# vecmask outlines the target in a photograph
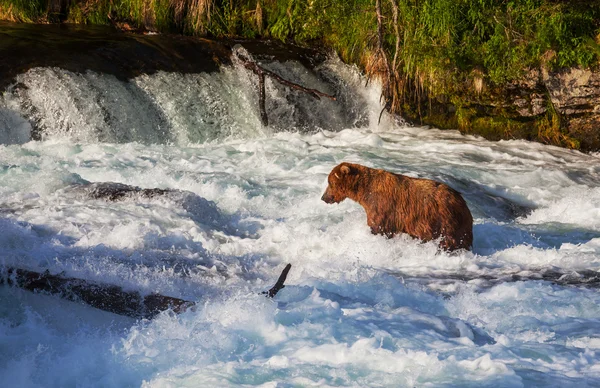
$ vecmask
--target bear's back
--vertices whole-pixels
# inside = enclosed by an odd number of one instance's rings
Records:
[[[390,203],[390,211],[394,212],[393,222],[387,221],[388,229],[386,234],[391,235],[398,233],[406,233],[414,237],[427,241],[442,237],[441,245],[446,249],[452,250],[462,248],[469,249],[472,244],[472,216],[465,201],[460,193],[444,183],[424,178],[415,178],[387,172],[393,176],[398,188],[398,192]]]

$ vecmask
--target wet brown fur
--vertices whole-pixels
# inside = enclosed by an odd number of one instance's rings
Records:
[[[349,198],[359,203],[367,212],[367,222],[373,234],[380,234],[391,237],[399,233],[404,233],[424,241],[430,241],[440,238],[440,248],[450,251],[471,248],[473,238],[472,229],[473,219],[466,203],[459,193],[445,184],[428,179],[414,178],[378,169],[374,169],[357,164],[341,163],[332,170],[328,178],[328,186],[321,200],[329,203],[337,203]]]

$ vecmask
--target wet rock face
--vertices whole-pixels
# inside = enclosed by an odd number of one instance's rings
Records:
[[[534,124],[536,120],[548,114],[548,109],[553,109],[560,117],[561,132],[570,138],[577,140],[582,151],[600,151],[600,70],[575,68],[552,72],[543,69],[532,69],[520,79],[509,84],[504,88],[487,91],[486,100],[483,106],[475,104],[485,115],[493,116],[494,108],[500,108],[503,115],[512,120],[524,123],[530,123],[532,129],[525,138],[531,140],[541,140],[536,138]],[[512,137],[522,137],[517,134],[511,133]]]
[[[547,108],[547,100],[549,96],[554,107],[561,115],[578,117],[582,115],[593,114],[600,114],[600,72],[595,72],[589,69],[572,68],[558,72],[549,72],[545,70],[534,69],[529,71],[523,78],[508,88],[517,93],[512,102],[520,115],[525,117],[538,115],[545,112]]]
[[[584,117],[576,117],[571,119],[568,124],[568,129],[569,135],[575,138],[580,139],[581,143],[581,150],[587,151],[598,152],[600,149],[600,114],[596,113],[595,115]]]
[[[546,113],[548,107],[547,102],[547,92],[542,82],[541,74],[538,69],[533,69],[528,72],[526,76],[508,86],[509,94],[512,98],[509,97],[508,103],[512,105],[518,114],[523,117],[534,117]]]
[[[95,183],[89,184],[86,188],[90,197],[96,199],[105,199],[111,201],[119,201],[137,195],[151,199],[158,196],[164,196],[173,190],[155,188],[145,189],[136,186],[132,186],[124,184],[111,182],[104,182],[102,183]]]
[[[600,71],[594,71],[587,69],[574,68],[556,73],[542,72],[542,78],[555,108],[566,121],[566,128],[570,136],[580,140],[582,150],[600,151]]]
[[[555,73],[542,72],[543,81],[548,90],[554,106],[564,115],[600,114],[600,72],[593,72],[588,69],[573,68],[566,71]]]
[[[464,133],[479,135],[491,140],[512,139],[522,139],[571,148],[577,148],[585,152],[600,152],[600,68],[590,69],[573,68],[552,72],[543,69],[531,69],[519,79],[503,85],[483,85],[479,90],[459,88],[451,95],[438,95],[420,105],[421,112],[416,114],[416,106],[403,112],[404,118],[415,124],[427,124],[444,129],[458,129]]]

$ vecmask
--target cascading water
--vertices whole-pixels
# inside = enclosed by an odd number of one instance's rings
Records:
[[[56,68],[35,68],[21,75],[0,97],[0,259],[3,264],[50,272],[196,301],[196,308],[179,315],[167,311],[151,321],[137,321],[50,296],[37,295],[1,285],[0,289],[0,380],[3,386],[267,386],[556,386],[600,384],[600,295],[596,289],[582,286],[600,266],[600,157],[521,141],[491,142],[456,132],[406,126],[380,114],[379,87],[371,81],[369,88],[353,68],[331,59],[311,71],[294,62],[264,64],[269,69],[294,82],[337,95],[339,101],[317,100],[267,80],[268,129],[260,126],[255,75],[239,66],[224,66],[219,73],[185,74],[160,72],[123,81],[107,74],[71,72]],[[435,243],[421,243],[404,236],[388,239],[370,234],[362,207],[349,201],[333,206],[319,201],[330,169],[343,160],[445,182],[463,193],[475,218],[473,251],[451,255],[437,250]],[[112,184],[166,189],[163,195],[145,195],[132,190],[114,202],[97,193]],[[272,301],[257,294],[271,286],[287,262],[293,265],[285,289]]]
[[[163,144],[184,145],[228,138],[244,138],[267,134],[273,130],[292,130],[315,131],[321,129],[336,130],[368,123],[366,103],[334,70],[342,65],[334,61],[328,61],[313,72],[296,62],[281,64],[274,62],[267,65],[288,80],[336,94],[339,101],[317,100],[310,96],[290,90],[268,79],[266,85],[268,97],[266,107],[270,114],[270,129],[261,127],[258,112],[257,77],[240,66],[225,67],[218,73],[183,74],[161,72],[151,75],[142,75],[125,83],[112,75],[98,74],[90,71],[80,74],[57,68],[35,68],[17,77],[16,82],[4,95],[1,114],[4,143],[21,143],[29,140],[25,133],[32,131],[29,125],[16,134],[16,113],[34,123],[33,137],[45,140],[63,138],[88,143],[93,142]],[[326,78],[329,82],[319,81]]]

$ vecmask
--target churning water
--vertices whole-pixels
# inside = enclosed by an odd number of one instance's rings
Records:
[[[339,96],[339,102],[317,101],[267,81],[267,108],[272,126],[264,129],[259,122],[254,75],[234,65],[218,73],[189,75],[158,73],[123,82],[106,75],[40,68],[22,74],[0,99],[0,251],[2,264],[77,277],[196,301],[198,306],[179,315],[166,311],[151,321],[126,318],[53,297],[0,286],[0,380],[5,387],[124,386],[169,387],[191,386],[600,386],[600,294],[597,289],[566,284],[586,281],[589,270],[600,271],[600,157],[522,141],[491,142],[455,132],[405,126],[384,115],[379,125],[379,88],[365,83],[354,70],[332,59],[312,73],[294,63],[272,63],[268,67],[289,79]],[[402,235],[392,239],[371,235],[362,207],[350,201],[330,206],[320,201],[330,169],[343,160],[445,182],[464,194],[475,219],[473,251],[451,255],[438,252],[435,243],[421,243]],[[104,181],[169,191],[152,197],[133,194],[115,203],[89,194]],[[293,265],[285,288],[271,301],[258,293],[271,287],[286,263]]]

